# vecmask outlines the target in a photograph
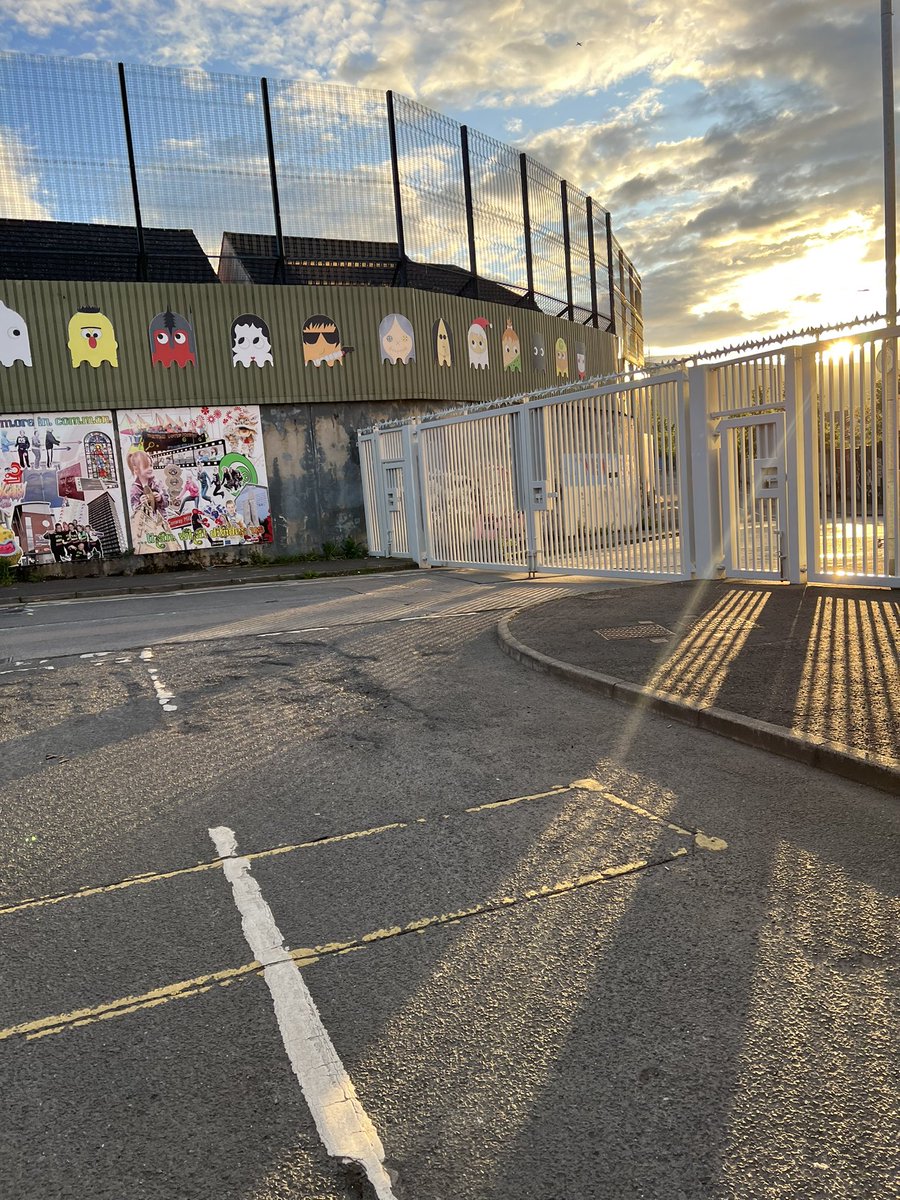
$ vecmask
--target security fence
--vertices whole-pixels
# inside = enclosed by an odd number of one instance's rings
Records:
[[[803,343],[759,346],[713,361],[675,364],[643,377],[593,381],[360,432],[367,523],[371,553],[414,557],[424,566],[444,565],[659,579],[728,578],[900,587],[900,448],[897,327],[881,328]]]
[[[222,281],[322,283],[366,282],[393,283],[518,304],[619,334],[626,359],[639,366],[643,358],[640,279],[612,232],[610,213],[534,159],[402,96],[353,87],[0,52],[0,219],[114,226],[131,239],[131,279],[200,279],[182,246],[159,232],[188,229]],[[50,239],[29,251],[31,266],[42,257],[44,278],[85,278],[85,261]],[[0,247],[0,273],[16,278],[18,263],[7,251],[14,230]],[[94,239],[88,257],[102,270],[103,242]]]

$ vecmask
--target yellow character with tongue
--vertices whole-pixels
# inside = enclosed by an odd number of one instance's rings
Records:
[[[73,314],[68,324],[68,344],[73,368],[79,367],[83,361],[95,368],[105,361],[113,367],[118,367],[117,352],[118,348],[114,329],[109,319],[98,308],[84,307]]]

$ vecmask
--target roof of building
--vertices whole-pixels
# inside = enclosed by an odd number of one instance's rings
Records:
[[[146,262],[144,274],[140,270],[136,229],[130,226],[10,219],[0,219],[0,277],[10,279],[73,280],[127,282],[141,279],[151,282],[216,283],[217,276],[193,231],[188,229],[144,229]]]
[[[285,283],[302,285],[317,284],[371,286],[396,286],[401,281],[401,263],[397,243],[287,236],[284,240],[285,258],[282,279]],[[479,276],[475,277],[467,270],[454,265],[424,263],[406,260],[406,286],[426,291],[474,297],[484,301],[535,309],[536,305],[514,290]],[[278,278],[277,240],[274,235],[224,232],[219,264],[219,277],[225,282],[271,283]]]

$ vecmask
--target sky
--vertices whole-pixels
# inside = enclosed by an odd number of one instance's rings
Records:
[[[496,0],[492,6],[470,0],[322,0],[317,4],[270,0],[169,0],[162,6],[135,0],[21,0],[0,10],[0,48],[34,53],[61,54],[392,89],[529,153],[611,210],[614,229],[642,276],[647,353],[665,357],[808,325],[822,325],[884,311],[882,126],[880,8],[877,0],[622,0],[614,5],[572,0],[564,8],[531,0]]]

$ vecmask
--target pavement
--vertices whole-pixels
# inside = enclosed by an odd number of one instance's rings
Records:
[[[502,619],[497,630],[502,649],[518,661],[611,697],[900,795],[900,596],[888,590],[699,581],[602,590],[552,600]]]
[[[8,588],[0,589],[0,604],[22,603],[29,604],[40,601],[82,599],[140,594],[154,594],[217,586],[230,586],[248,583],[271,583],[291,580],[380,573],[416,568],[416,564],[410,560],[365,557],[361,558],[257,566],[247,563],[211,565],[197,569],[180,569],[169,567],[130,575],[94,574],[95,565],[84,564],[84,573],[72,578],[43,578],[24,582],[16,580]]]

